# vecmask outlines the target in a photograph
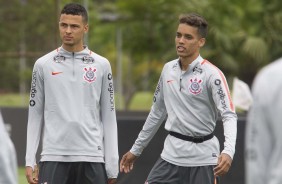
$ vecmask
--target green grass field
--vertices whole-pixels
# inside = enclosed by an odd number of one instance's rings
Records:
[[[137,111],[140,110],[144,111],[145,110],[150,110],[150,109],[152,105],[153,99],[152,101],[153,97],[153,93],[149,92],[139,92],[135,94],[131,100],[131,102],[129,106],[129,110]]]
[[[18,178],[19,184],[27,184],[27,181],[25,175],[25,168],[23,167],[19,167],[18,170]]]
[[[29,94],[25,94],[23,95],[12,93],[8,93],[10,94],[0,94],[0,107],[27,107],[29,103]],[[138,111],[138,110],[145,111],[143,110],[148,110],[150,109],[152,104],[153,94],[152,92],[137,92],[133,97],[130,103],[128,111],[129,110]],[[124,104],[123,97],[118,96],[120,95],[115,95],[116,108],[117,110],[124,109]],[[120,102],[119,100],[121,100],[121,104]]]
[[[0,108],[1,106],[6,107],[27,107],[29,103],[29,95],[27,94],[22,95],[14,93],[9,93],[7,94],[0,94]]]

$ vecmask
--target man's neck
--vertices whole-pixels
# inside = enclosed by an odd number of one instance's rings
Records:
[[[83,50],[84,50],[84,46],[82,45],[77,46],[63,45],[65,44],[62,45],[63,49],[64,49],[69,52],[79,52]]]
[[[188,70],[189,66],[198,56],[194,58],[188,57],[180,57],[180,61],[179,61],[181,66],[181,70],[185,71]]]

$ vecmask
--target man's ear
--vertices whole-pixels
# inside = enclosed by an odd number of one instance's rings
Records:
[[[89,29],[89,25],[87,24],[85,25],[84,26],[84,33],[87,33]]]
[[[203,47],[205,43],[206,39],[204,38],[200,38],[199,43],[199,47]]]

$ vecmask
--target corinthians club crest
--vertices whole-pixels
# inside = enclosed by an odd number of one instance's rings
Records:
[[[202,81],[201,79],[199,80],[196,78],[192,79],[192,77],[189,81],[190,85],[189,86],[189,92],[195,95],[200,94],[202,91],[202,84],[201,86]]]
[[[85,72],[83,77],[85,81],[86,81],[90,83],[94,82],[96,80],[96,76],[95,71],[96,73],[96,68],[88,67],[90,68],[84,68],[84,70]]]

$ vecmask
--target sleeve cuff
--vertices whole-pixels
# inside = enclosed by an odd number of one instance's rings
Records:
[[[232,161],[235,153],[230,151],[224,150],[221,152],[227,154],[231,157]]]

